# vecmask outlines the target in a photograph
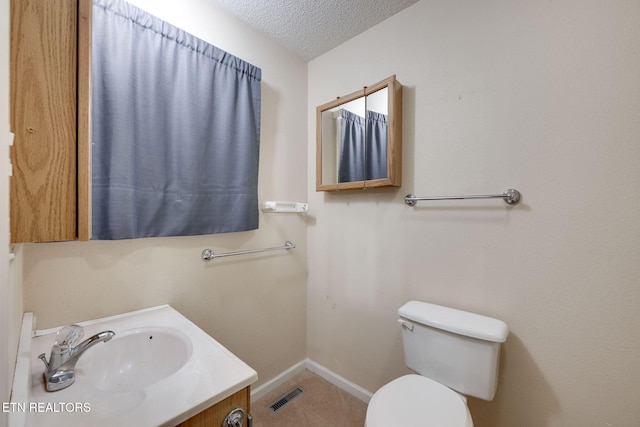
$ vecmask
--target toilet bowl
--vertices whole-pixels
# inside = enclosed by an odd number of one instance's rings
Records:
[[[385,385],[376,392],[372,398],[367,409],[365,427],[388,427],[396,425],[422,427],[473,427],[473,423],[464,397],[443,385],[428,378],[415,374],[409,374],[396,379]]]
[[[381,387],[373,396],[367,408],[365,427],[415,426],[422,427],[474,427],[465,396],[472,396],[486,400],[492,400],[496,391],[500,346],[507,338],[508,328],[504,322],[484,316],[424,302],[410,301],[398,310],[402,327],[402,337],[406,366],[416,373],[400,377]]]

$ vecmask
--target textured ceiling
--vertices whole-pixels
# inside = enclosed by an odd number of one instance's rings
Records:
[[[292,51],[305,60],[310,60],[315,58],[418,1],[419,0],[214,0],[240,19],[263,33],[277,43]]]

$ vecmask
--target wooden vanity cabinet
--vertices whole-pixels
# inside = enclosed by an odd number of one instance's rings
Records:
[[[12,167],[12,176],[10,180],[10,202],[11,242],[41,242],[82,239],[89,239],[89,197],[90,37],[91,0],[10,0],[11,37],[10,50],[10,125],[15,137],[10,152]]]
[[[242,426],[248,426],[246,414],[250,414],[250,387],[247,387],[234,394],[178,425],[178,427],[216,427],[223,426],[223,422],[228,414],[234,409],[240,407],[245,411],[245,417]]]

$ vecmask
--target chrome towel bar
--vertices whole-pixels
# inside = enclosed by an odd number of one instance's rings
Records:
[[[405,203],[410,206],[414,206],[419,201],[444,200],[452,200],[475,199],[502,198],[507,204],[512,205],[519,203],[521,197],[521,193],[514,189],[507,189],[503,194],[489,195],[476,195],[454,196],[421,197],[417,197],[413,194],[408,194],[404,199]]]
[[[215,258],[219,258],[224,257],[254,253],[270,251],[281,250],[287,250],[292,249],[296,247],[292,242],[286,241],[284,245],[285,246],[267,248],[239,251],[217,254],[214,253],[212,249],[207,249],[203,250],[202,255],[202,261],[209,261]]]

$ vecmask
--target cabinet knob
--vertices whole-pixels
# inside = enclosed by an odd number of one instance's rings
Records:
[[[229,413],[226,417],[223,422],[223,427],[243,427],[245,412],[242,408],[238,407],[229,412]]]

